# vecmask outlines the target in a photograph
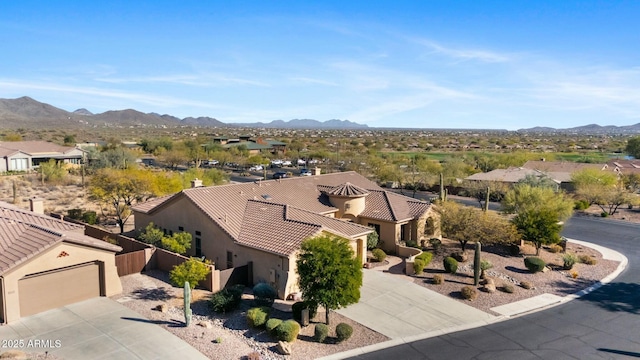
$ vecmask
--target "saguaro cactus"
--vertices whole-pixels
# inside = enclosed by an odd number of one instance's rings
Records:
[[[184,313],[185,321],[187,328],[190,324],[192,319],[192,311],[190,306],[191,302],[191,290],[190,285],[188,281],[185,281],[184,286]]]
[[[474,261],[474,286],[478,286],[481,272],[481,244],[479,240],[476,244],[475,248]]]
[[[487,212],[489,207],[490,191],[490,187],[487,187],[485,202],[483,209],[484,212]]]
[[[444,174],[440,173],[439,182],[440,180],[439,186],[440,184],[440,191],[439,195],[440,197],[440,201],[444,202],[446,199],[446,198],[444,190],[444,186],[443,175]]]

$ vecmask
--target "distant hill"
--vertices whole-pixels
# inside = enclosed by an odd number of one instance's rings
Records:
[[[256,122],[258,123],[234,123],[229,125],[245,127],[263,128],[304,129],[364,129],[368,128],[368,125],[355,123],[348,120],[337,120],[335,119],[322,122],[310,119],[294,119],[289,121],[275,120],[268,123]]]
[[[94,114],[88,110],[84,108],[80,108],[82,109],[78,109],[72,112],[75,114],[82,115],[90,116]]]
[[[565,133],[588,134],[635,134],[640,133],[640,123],[632,125],[624,126],[616,126],[612,125],[604,126],[593,124],[569,128],[558,129],[549,127],[536,127],[516,130],[519,132],[530,133]]]

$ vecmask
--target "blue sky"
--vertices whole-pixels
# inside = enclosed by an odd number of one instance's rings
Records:
[[[0,98],[30,97],[70,111],[83,107],[95,113],[129,108],[178,116],[211,116],[227,123],[309,118],[319,120],[346,119],[376,127],[438,128],[487,128],[514,129],[542,126],[563,128],[596,123],[602,125],[630,125],[640,122],[640,1],[374,1],[105,1],[24,1],[0,1]]]

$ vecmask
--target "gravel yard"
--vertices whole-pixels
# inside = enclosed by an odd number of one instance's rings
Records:
[[[169,285],[168,274],[161,271],[154,270],[143,274],[135,274],[122,277],[123,293],[112,298],[161,326],[187,342],[211,359],[242,359],[252,352],[261,353],[261,359],[311,359],[388,340],[386,336],[380,334],[334,312],[331,313],[331,325],[332,331],[339,322],[349,323],[354,329],[353,336],[345,342],[336,344],[334,339],[328,339],[327,343],[321,344],[313,341],[314,322],[324,322],[324,312],[320,311],[310,326],[302,328],[297,340],[292,345],[293,354],[287,357],[278,354],[275,348],[277,341],[262,329],[254,329],[247,327],[246,312],[252,305],[251,295],[245,294],[240,309],[226,315],[215,314],[207,305],[211,292],[195,289],[192,294],[192,304],[193,318],[191,326],[185,328],[183,313],[183,289]],[[285,319],[291,318],[290,308],[289,303],[277,302],[270,316]],[[167,313],[153,309],[160,304],[167,304]],[[212,327],[208,328],[198,325],[207,321]]]
[[[415,283],[479,309],[495,315],[489,308],[514,302],[546,293],[562,296],[573,294],[594,284],[614,271],[620,262],[608,260],[603,260],[600,253],[592,249],[569,242],[567,246],[567,252],[579,255],[589,255],[596,259],[596,265],[575,264],[572,270],[562,270],[562,253],[552,253],[546,249],[541,249],[539,257],[547,263],[549,271],[538,273],[530,273],[524,265],[524,256],[535,256],[535,250],[533,246],[523,246],[524,255],[518,256],[499,255],[494,253],[495,249],[483,248],[482,259],[488,260],[493,264],[492,268],[486,271],[487,276],[494,279],[497,291],[492,294],[481,290],[482,286],[478,286],[478,297],[472,301],[463,299],[460,292],[461,288],[466,285],[473,285],[473,244],[467,249],[468,261],[459,264],[458,271],[455,275],[444,273],[443,257],[454,251],[460,250],[456,242],[446,243],[447,248],[435,256],[423,274],[413,277]],[[443,275],[445,280],[444,284],[433,284],[433,277],[436,273]],[[506,284],[512,284],[514,293],[507,293],[500,289]],[[524,281],[533,283],[534,289],[525,289],[519,284]],[[389,270],[398,274],[400,266]],[[571,273],[575,271],[578,276],[574,279]]]

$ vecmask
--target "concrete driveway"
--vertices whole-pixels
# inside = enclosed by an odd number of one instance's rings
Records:
[[[360,301],[337,312],[393,339],[408,338],[427,333],[442,333],[446,330],[459,330],[493,322],[496,317],[413,283],[409,279],[402,276],[390,274],[375,270],[364,270],[364,276]]]
[[[207,359],[204,355],[179,338],[135,312],[108,298],[101,297],[77,303],[24,318],[15,323],[0,327],[0,338],[3,342],[7,340],[22,340],[24,345],[20,350],[27,352],[49,352],[66,360],[111,359]],[[8,349],[2,348],[0,353]]]

